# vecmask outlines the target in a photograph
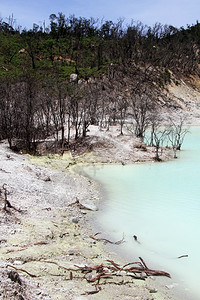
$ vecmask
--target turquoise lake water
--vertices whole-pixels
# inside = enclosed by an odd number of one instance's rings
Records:
[[[96,220],[97,224],[105,236],[105,233],[115,240],[120,240],[124,233],[126,242],[120,246],[122,252],[130,261],[137,256],[141,256],[151,268],[162,269],[170,273],[172,277],[172,282],[177,284],[178,287],[184,291],[186,296],[179,299],[200,299],[199,271],[200,247],[200,128],[196,127],[192,127],[184,142],[182,150],[178,155],[179,158],[168,162],[156,163],[142,163],[124,166],[118,165],[108,165],[92,167],[85,167],[84,170],[88,176],[100,182],[103,188],[103,198]],[[134,242],[133,235],[137,236],[140,243]],[[188,255],[188,257],[177,259],[182,255]]]

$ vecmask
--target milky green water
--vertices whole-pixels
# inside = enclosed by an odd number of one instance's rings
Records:
[[[120,240],[124,232],[126,243],[122,245],[121,251],[130,259],[141,255],[150,267],[158,267],[171,273],[173,282],[177,282],[180,288],[188,291],[185,299],[200,299],[200,286],[199,282],[200,254],[200,128],[194,127],[189,129],[191,133],[187,135],[178,159],[164,163],[143,163],[123,166],[119,165],[114,165],[91,167],[84,168],[84,171],[92,178],[101,182],[104,190],[104,198],[97,217],[97,221],[103,232],[108,233],[113,239]],[[139,243],[134,242],[133,235],[137,235]],[[189,256],[178,259],[177,257],[182,255],[187,255]]]

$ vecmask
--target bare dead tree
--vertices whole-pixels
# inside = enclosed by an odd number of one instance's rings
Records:
[[[120,131],[120,134],[123,135],[123,129],[127,115],[127,111],[129,106],[129,104],[126,98],[127,97],[124,97],[120,95],[119,95],[117,99],[117,110],[119,114]]]
[[[167,140],[168,134],[168,129],[163,125],[163,121],[160,116],[158,111],[152,113],[149,118],[149,129],[147,133],[146,135],[145,133],[145,138],[147,142],[150,146],[155,147],[156,154],[155,159],[157,161],[161,161],[159,151],[163,146],[164,142]],[[162,150],[161,153],[162,155]]]
[[[159,153],[160,148],[163,147],[163,144],[167,137],[167,129],[163,129],[160,127],[156,127],[155,129],[154,127],[153,136],[153,142],[155,146],[156,153],[155,160],[157,161],[161,161],[161,159]]]
[[[185,128],[184,125],[184,120],[181,116],[177,122],[171,119],[171,124],[169,125],[168,132],[168,138],[171,144],[174,154],[174,158],[177,158],[177,151],[180,150],[183,143],[185,137],[188,132],[189,134],[189,132],[188,128]]]
[[[149,125],[150,119],[149,121],[150,113],[149,115],[152,106],[152,102],[148,95],[144,93],[141,92],[141,95],[136,94],[131,96],[131,105],[130,103],[131,109],[131,115],[135,124],[135,130],[134,128],[135,134],[136,136],[141,138],[142,139],[144,138],[145,132],[147,128]]]

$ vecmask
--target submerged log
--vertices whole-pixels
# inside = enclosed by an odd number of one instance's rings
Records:
[[[188,255],[182,255],[176,258],[179,258],[177,259],[188,257]]]

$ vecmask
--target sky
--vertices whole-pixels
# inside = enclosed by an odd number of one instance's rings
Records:
[[[34,23],[41,25],[44,21],[48,26],[49,22],[49,17],[52,13],[57,14],[61,12],[67,17],[74,14],[77,17],[93,18],[101,20],[110,20],[116,23],[120,18],[124,18],[124,24],[130,24],[132,19],[134,22],[141,21],[144,25],[152,26],[156,23],[171,25],[178,28],[196,24],[196,20],[200,21],[200,0],[0,0],[0,17],[7,22],[7,18],[13,14],[14,19],[16,20],[17,24],[23,26],[21,28],[32,29]]]

